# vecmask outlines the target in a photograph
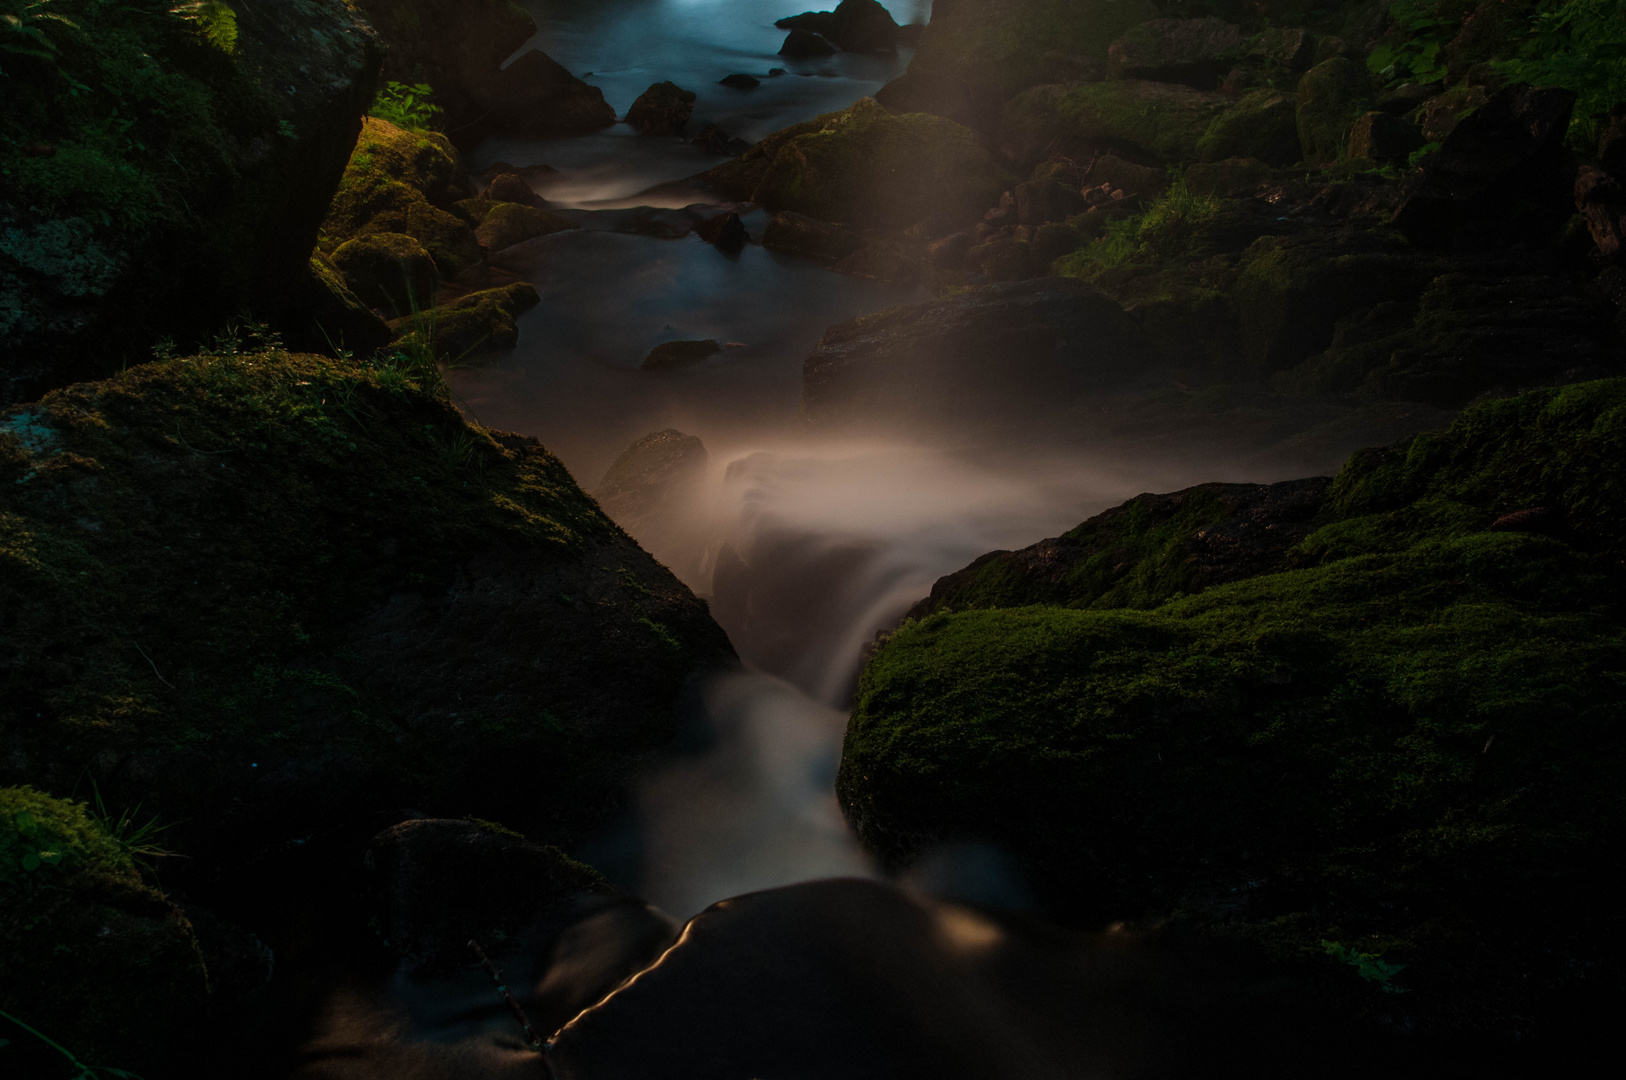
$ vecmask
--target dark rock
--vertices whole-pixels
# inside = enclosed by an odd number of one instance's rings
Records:
[[[510,172],[494,175],[479,194],[479,198],[496,202],[516,203],[540,208],[545,207],[546,203],[521,176]]]
[[[910,71],[893,79],[876,92],[875,99],[888,108],[903,113],[923,112],[944,117],[979,131],[988,130],[998,123],[999,102],[979,97],[971,87],[951,75]]]
[[[479,175],[488,182],[501,174],[514,174],[526,180],[540,176],[556,175],[558,170],[544,163],[522,166],[513,165],[505,161],[497,161],[486,167]]]
[[[776,67],[770,69],[768,73],[769,77],[778,77],[787,74],[786,69]]]
[[[1381,110],[1365,113],[1351,128],[1348,154],[1351,159],[1367,160],[1382,164],[1405,163],[1413,152],[1423,147],[1425,142],[1421,132],[1415,125]]]
[[[498,203],[489,210],[475,231],[480,243],[490,252],[494,253],[536,237],[579,227],[576,221],[552,211],[513,203]]]
[[[975,243],[975,239],[970,232],[959,232],[935,241],[928,245],[926,250],[927,258],[933,265],[947,269],[958,269],[964,266],[966,254]]]
[[[793,58],[806,58],[833,55],[839,50],[823,36],[806,30],[794,29],[787,36],[777,55]]]
[[[1064,223],[1054,222],[1043,225],[1036,229],[1030,243],[1030,252],[1034,268],[1039,275],[1047,274],[1054,260],[1075,250],[1086,238],[1079,228]]]
[[[1605,170],[1595,166],[1584,166],[1578,172],[1575,188],[1576,210],[1584,217],[1598,251],[1606,257],[1618,257],[1623,245],[1623,223],[1626,219],[1626,186]]]
[[[653,348],[640,365],[643,370],[661,370],[691,366],[723,351],[723,346],[715,340],[680,340],[667,342]]]
[[[1166,191],[1170,183],[1168,174],[1164,170],[1137,164],[1111,154],[1104,154],[1094,160],[1087,171],[1084,180],[1084,184],[1095,185],[1108,184],[1114,190],[1122,190],[1126,196],[1141,195],[1147,198],[1156,198]]]
[[[854,427],[904,431],[921,422],[942,422],[980,426],[1026,421],[1092,387],[1110,386],[1137,372],[1149,357],[1137,329],[1117,304],[1083,282],[1053,278],[981,286],[947,300],[892,309],[829,328],[804,365],[804,407],[809,423],[825,428]]]
[[[763,245],[772,249],[832,262],[858,251],[866,244],[862,237],[848,229],[804,215],[787,211],[774,215],[764,232]]]
[[[1052,180],[1023,182],[1014,189],[1018,221],[1022,224],[1035,227],[1050,222],[1061,221],[1074,214],[1083,212],[1088,207],[1079,189]]]
[[[1415,112],[1423,104],[1441,93],[1442,85],[1438,83],[1421,84],[1406,83],[1396,88],[1385,92],[1376,99],[1376,108],[1391,115],[1402,116]]]
[[[1395,222],[1415,244],[1432,247],[1466,244],[1471,247],[1500,246],[1549,237],[1568,216],[1574,164],[1562,144],[1576,96],[1573,91],[1516,84],[1498,92],[1453,128],[1427,166],[1421,180],[1395,215]]]
[[[1197,147],[1214,119],[1234,103],[1223,95],[1182,85],[1140,80],[1127,80],[1097,83],[1035,86],[1005,103],[1000,145],[1012,160],[1026,164],[1058,153],[1081,160],[1112,149],[1144,160],[1186,162],[1198,158]]]
[[[1431,142],[1442,142],[1455,127],[1461,117],[1482,105],[1488,100],[1488,94],[1483,86],[1459,84],[1427,100],[1414,113],[1413,118],[1420,126],[1426,139]]]
[[[746,229],[737,213],[730,211],[703,220],[695,225],[695,232],[705,242],[724,250],[739,250],[749,239]]]
[[[1264,31],[1248,41],[1245,51],[1246,56],[1261,63],[1265,67],[1291,73],[1301,73],[1312,65],[1314,57],[1314,36],[1304,28],[1276,27]]]
[[[719,84],[742,90],[753,89],[761,85],[761,81],[746,73],[733,73],[719,80]]]
[[[346,242],[334,251],[330,259],[349,287],[364,303],[397,316],[431,306],[436,285],[437,272],[434,260],[415,238],[400,233],[375,233]]]
[[[912,252],[901,245],[883,242],[869,244],[831,264],[832,271],[894,284],[907,284],[919,280],[922,275],[923,267],[917,252]]]
[[[428,344],[439,361],[446,363],[461,363],[476,355],[496,353],[514,348],[518,341],[517,316],[537,305],[541,298],[529,282],[517,283],[473,292],[419,314],[394,320],[389,324],[397,344],[411,338],[417,344]]]
[[[1373,96],[1369,76],[1362,65],[1346,57],[1336,56],[1319,63],[1305,73],[1297,85],[1296,126],[1303,160],[1311,164],[1323,165],[1337,160],[1338,154],[1347,145],[1348,132],[1355,119],[1370,108]]]
[[[1249,92],[1215,118],[1197,144],[1197,150],[1204,162],[1232,158],[1255,158],[1276,166],[1288,166],[1298,161],[1301,154],[1295,103],[1285,94],[1276,89],[1262,88]]]
[[[696,94],[668,81],[650,85],[634,102],[627,113],[626,121],[644,135],[669,135],[678,134],[692,115]]]
[[[1271,176],[1271,168],[1264,162],[1252,159],[1233,158],[1222,161],[1195,163],[1187,168],[1185,177],[1188,189],[1197,195],[1236,198],[1250,194]]]
[[[802,30],[827,36],[834,28],[836,19],[834,11],[817,12],[809,11],[803,13],[778,19],[774,24],[776,28],[790,30]]]
[[[894,52],[900,41],[900,29],[886,9],[875,0],[843,0],[833,12],[810,12],[777,20],[775,27],[818,34],[832,42],[842,50],[853,52]]]
[[[603,906],[614,892],[599,874],[552,847],[531,843],[518,834],[489,823],[467,820],[416,819],[403,822],[373,838],[364,856],[368,888],[374,897],[384,944],[398,956],[421,968],[444,973],[468,968],[474,957],[467,943],[472,939],[499,956],[525,935],[536,932],[538,923],[574,921],[582,910]]]
[[[667,429],[641,437],[618,457],[596,487],[594,493],[607,514],[630,533],[640,535],[693,508],[697,488],[705,479],[709,457],[700,439],[673,429]]]
[[[708,153],[731,156],[737,156],[744,153],[751,147],[744,139],[731,137],[715,125],[708,123],[702,127],[692,141]]]
[[[922,23],[903,24],[898,28],[897,41],[900,46],[917,46],[926,29],[926,24]]]
[[[1619,181],[1626,184],[1626,103],[1618,106],[1601,122],[1597,150],[1598,162]]]
[[[967,264],[979,272],[987,281],[1019,281],[1034,277],[1040,270],[1032,259],[1029,241],[1017,238],[999,238],[971,248],[966,255]]]
[[[583,134],[602,129],[616,122],[613,108],[603,99],[602,91],[576,78],[551,58],[534,49],[499,71],[477,97],[483,111],[455,129],[457,145],[470,149],[490,134],[498,133],[537,137]],[[454,126],[449,116],[446,126]]]
[[[1236,26],[1214,17],[1192,19],[1156,19],[1138,25],[1113,42],[1108,50],[1108,70],[1113,77],[1185,84],[1200,89],[1213,89],[1244,50],[1244,38]]]

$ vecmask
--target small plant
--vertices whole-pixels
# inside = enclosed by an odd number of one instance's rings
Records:
[[[191,0],[171,8],[170,13],[193,25],[197,33],[207,42],[227,55],[236,54],[238,31],[235,11],[223,0]]]
[[[173,824],[162,824],[155,815],[139,821],[141,804],[124,809],[115,817],[107,808],[95,780],[91,778],[93,806],[88,808],[92,819],[107,837],[132,861],[150,871],[154,869],[154,859],[176,854],[160,846],[155,842],[159,835],[171,828]]]
[[[432,88],[426,84],[407,84],[390,80],[381,86],[369,110],[369,115],[408,130],[419,131],[435,130],[435,124],[444,111],[431,103]]]
[[[0,1009],[0,1018],[10,1022],[61,1055],[76,1072],[69,1075],[68,1080],[98,1080],[105,1077],[110,1077],[116,1080],[141,1080],[136,1074],[120,1069],[86,1064],[70,1051],[20,1019]],[[4,1049],[10,1041],[0,1037],[0,1049]]]
[[[21,859],[21,865],[24,870],[30,873],[37,871],[43,866],[56,866],[62,862],[65,853],[52,847],[42,846],[37,821],[31,812],[23,810],[14,814],[14,821],[17,832],[25,842],[24,854]]]
[[[1496,62],[1495,67],[1510,79],[1573,90],[1578,94],[1571,125],[1571,135],[1584,146],[1596,138],[1596,117],[1626,98],[1626,0],[1565,0],[1544,4],[1534,11],[1514,57]]]
[[[1397,0],[1389,9],[1390,18],[1397,29],[1404,33],[1404,39],[1395,44],[1379,44],[1367,57],[1367,67],[1393,85],[1408,82],[1424,84],[1443,80],[1447,74],[1447,68],[1440,56],[1442,49],[1458,32],[1461,21],[1439,18],[1431,6],[1419,0]]]
[[[1167,192],[1142,214],[1108,222],[1101,236],[1057,261],[1056,270],[1062,275],[1089,279],[1103,271],[1134,261],[1162,262],[1177,257],[1184,252],[1195,230],[1218,211],[1220,204],[1217,199],[1192,193],[1182,177],[1177,177]]]
[[[1383,992],[1396,994],[1409,992],[1404,988],[1395,985],[1392,979],[1408,965],[1388,963],[1382,960],[1378,954],[1360,952],[1337,942],[1323,939],[1320,943],[1327,954],[1337,960],[1355,967],[1360,976]]]
[[[80,25],[55,9],[57,0],[10,0],[0,18],[0,52],[54,61],[58,50],[47,31],[57,26],[76,32],[80,31]]]

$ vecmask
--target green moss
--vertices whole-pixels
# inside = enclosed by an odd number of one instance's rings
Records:
[[[1349,131],[1358,117],[1370,109],[1373,99],[1372,86],[1365,70],[1354,61],[1344,57],[1334,57],[1311,68],[1300,80],[1297,92],[1296,123],[1303,159],[1312,164],[1327,164],[1337,161],[1348,140]]]
[[[912,60],[911,70],[949,74],[1006,96],[1047,79],[1047,58],[1056,55],[1105,61],[1108,45],[1129,28],[1158,15],[1155,6],[1142,0],[1017,0],[1006,3],[961,3],[933,16]]]
[[[513,348],[518,340],[517,316],[540,302],[536,290],[529,283],[522,282],[507,286],[478,291],[415,315],[395,320],[390,324],[398,345],[414,348],[427,341],[439,362],[452,364],[468,362],[475,357]]]
[[[576,221],[540,208],[513,203],[496,203],[491,205],[476,230],[479,243],[494,252],[536,237],[579,227]]]
[[[1278,90],[1265,88],[1251,91],[1215,118],[1196,145],[1197,153],[1205,163],[1232,158],[1252,158],[1277,166],[1288,166],[1299,160],[1300,154],[1294,101]]]
[[[1626,438],[1626,379],[1521,395],[1469,409],[1449,431],[1353,458],[1332,486],[1315,530],[1287,556],[1290,568],[1180,596],[1186,571],[1173,542],[1212,512],[1201,497],[1155,529],[1137,532],[1133,504],[1113,523],[1124,543],[1112,586],[1102,565],[1082,563],[1074,581],[1049,585],[1048,606],[958,611],[903,625],[865,669],[844,748],[838,793],[870,848],[903,862],[937,839],[979,835],[1005,845],[1078,918],[1178,913],[1213,930],[1259,940],[1283,957],[1324,965],[1323,941],[1382,940],[1387,960],[1406,963],[1404,1009],[1424,1023],[1529,1029],[1531,1008],[1557,987],[1572,985],[1618,942],[1604,901],[1620,858],[1594,856],[1626,822],[1617,786],[1623,748],[1620,682],[1626,675],[1625,491],[1617,463]],[[1543,533],[1489,530],[1500,513],[1549,506],[1564,523]],[[1020,583],[987,580],[985,595],[1021,598]]]
[[[1005,123],[1009,138],[1029,156],[1061,150],[1067,152],[1086,146],[1114,148],[1127,147],[1139,154],[1174,162],[1190,162],[1199,156],[1198,146],[1213,121],[1227,109],[1231,102],[1220,95],[1171,84],[1140,81],[1121,81],[1060,86],[1038,86],[1019,95],[1006,104]]]
[[[329,254],[347,240],[376,233],[399,233],[414,237],[433,255],[442,272],[449,277],[479,261],[479,245],[468,222],[450,209],[466,194],[460,157],[444,135],[406,130],[375,117],[368,117],[323,222],[319,248]]]
[[[1103,234],[1055,261],[1053,269],[1059,275],[1097,281],[1108,271],[1132,262],[1153,266],[1180,257],[1204,224],[1218,213],[1221,205],[1219,199],[1193,192],[1182,177],[1177,177],[1166,192],[1140,214],[1107,222]]]

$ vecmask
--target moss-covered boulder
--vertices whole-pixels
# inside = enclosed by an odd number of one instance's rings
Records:
[[[305,302],[315,295],[308,260],[320,220],[373,90],[382,53],[378,41],[342,0],[313,0],[295,5],[249,0],[229,6],[143,2],[7,9],[4,56],[5,108],[0,110],[0,406],[77,378],[98,377],[149,357],[153,344],[168,336],[186,347],[249,312],[310,347],[319,343]]]
[[[1030,161],[1054,152],[1087,158],[1092,151],[1125,150],[1133,156],[1169,162],[1192,161],[1199,156],[1198,146],[1212,122],[1232,105],[1224,95],[1176,84],[1126,80],[1101,83],[1039,85],[1007,102],[1002,134],[1004,148],[1015,160]]]
[[[1117,78],[1176,82],[1202,89],[1214,89],[1221,78],[1244,53],[1245,41],[1239,27],[1220,18],[1210,17],[1189,19],[1154,19],[1133,27],[1110,45],[1108,52],[1108,73]]]
[[[348,241],[334,251],[330,261],[349,288],[362,302],[396,316],[432,306],[438,270],[434,260],[413,236],[390,232],[378,232]]]
[[[1197,152],[1203,161],[1212,162],[1232,158],[1253,158],[1281,168],[1297,162],[1301,154],[1296,117],[1296,104],[1287,95],[1275,89],[1262,88],[1251,91],[1214,118],[1196,145]]]
[[[542,208],[514,203],[498,203],[486,212],[475,231],[479,243],[492,253],[536,237],[579,227],[576,221],[557,213]]]
[[[478,357],[512,349],[518,344],[517,316],[540,303],[539,294],[529,282],[518,282],[510,285],[476,291],[426,311],[392,320],[389,326],[397,346],[412,348],[428,346],[438,361],[445,363],[459,363]]]
[[[175,1066],[206,1017],[210,980],[192,928],[178,908],[145,882],[117,833],[90,815],[84,804],[61,800],[24,786],[0,788],[0,999],[0,1008],[23,1021],[91,1065],[161,1076]],[[13,1076],[52,1076],[66,1073],[63,1057],[7,1023],[9,1044],[0,1049]]]
[[[864,98],[845,110],[775,133],[742,156],[705,174],[707,179],[728,193],[763,204],[773,210],[793,211],[829,221],[898,228],[925,222],[946,226],[979,214],[998,197],[1004,178],[973,132],[945,118],[922,113],[895,115],[871,98]]]
[[[1371,108],[1373,100],[1372,82],[1362,66],[1347,57],[1337,56],[1319,63],[1304,74],[1297,85],[1296,124],[1303,159],[1312,164],[1326,164],[1336,161],[1346,144],[1350,130],[1357,119]]]
[[[1187,568],[1177,549],[1190,533],[1131,510],[1079,527],[1082,541],[1119,552],[1119,562],[1085,561],[1074,585],[1055,581],[1038,606],[974,608],[908,622],[882,644],[863,674],[836,787],[844,809],[872,851],[899,865],[944,840],[986,838],[1011,851],[1062,912],[1085,920],[1169,915],[1264,946],[1380,1021],[1523,1038],[1557,1017],[1565,991],[1606,997],[1620,988],[1620,925],[1611,884],[1626,868],[1612,839],[1626,822],[1618,792],[1622,762],[1626,497],[1618,456],[1626,431],[1626,379],[1533,392],[1468,409],[1450,430],[1355,456],[1326,491],[1308,531],[1260,573],[1182,595]],[[996,583],[983,602],[1029,601],[1026,589]],[[1005,565],[1015,577],[1048,571],[1037,562]]]
[[[134,368],[111,382],[74,385],[0,419],[0,780],[67,792],[88,768],[115,805],[137,802],[176,825],[170,843],[201,861],[222,848],[304,836],[336,818],[410,806],[449,816],[473,814],[555,839],[600,816],[630,771],[669,744],[674,700],[690,676],[731,654],[703,603],[626,537],[536,441],[468,425],[430,370],[398,361],[367,367],[274,351],[232,351]]]

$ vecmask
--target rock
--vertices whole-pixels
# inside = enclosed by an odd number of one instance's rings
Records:
[[[398,345],[410,339],[416,344],[427,344],[438,361],[450,364],[461,363],[478,354],[489,354],[513,349],[518,341],[517,315],[538,305],[540,297],[529,282],[518,282],[507,286],[476,291],[417,315],[392,320],[390,327]]]
[[[1419,129],[1411,123],[1382,111],[1374,111],[1365,114],[1355,122],[1351,130],[1348,153],[1351,159],[1372,161],[1381,164],[1406,163],[1410,154],[1424,146],[1424,139]]]
[[[1537,391],[1472,407],[1448,431],[1357,454],[1289,526],[1314,530],[1285,552],[1267,537],[1260,572],[1181,595],[1203,577],[1186,552],[1248,550],[1256,519],[1227,513],[1204,488],[1138,501],[1079,528],[1084,553],[1059,544],[969,567],[954,590],[964,607],[908,622],[879,643],[861,678],[837,782],[838,799],[869,850],[896,869],[969,836],[998,844],[1060,909],[1091,920],[1178,911],[1206,934],[1257,942],[1260,933],[1305,955],[1345,940],[1381,941],[1398,994],[1384,994],[1383,1016],[1480,1041],[1516,1022],[1521,1041],[1568,1012],[1552,996],[1590,984],[1571,966],[1615,934],[1608,897],[1620,856],[1597,856],[1622,810],[1612,801],[1621,748],[1601,740],[1617,694],[1606,673],[1626,638],[1620,612],[1594,603],[1599,589],[1622,589],[1620,492],[1599,493],[1626,415],[1626,379]],[[1577,540],[1488,528],[1503,515],[1538,505],[1561,511]],[[1517,852],[1455,829],[1491,821],[1530,844]],[[1321,968],[1327,987],[1358,991],[1341,961]],[[1418,850],[1403,840],[1448,820],[1436,846]],[[1266,864],[1293,884],[1280,892],[1259,884]],[[1345,705],[1353,673],[1366,680],[1360,706]],[[1393,783],[1423,785],[1397,805]],[[1137,518],[1159,502],[1168,516],[1154,522]],[[1550,706],[1533,717],[1530,694]],[[1531,911],[1563,912],[1532,924]],[[1494,957],[1474,946],[1495,939]]]
[[[1394,221],[1415,245],[1434,247],[1466,243],[1477,246],[1499,246],[1551,236],[1568,216],[1574,163],[1562,145],[1576,96],[1572,91],[1515,84],[1501,90],[1457,124],[1428,163],[1422,179],[1396,213]]]
[[[488,251],[495,252],[536,237],[580,227],[576,221],[551,211],[512,203],[499,203],[488,212],[476,230],[479,241]]]
[[[1621,104],[1605,117],[1599,127],[1597,154],[1599,164],[1619,181],[1626,183],[1626,104]]]
[[[615,123],[614,109],[603,99],[602,91],[578,79],[551,58],[536,50],[522,55],[497,74],[484,94],[485,112],[469,120],[467,127],[457,129],[457,142],[468,149],[495,132],[539,138],[591,133]]]
[[[332,254],[331,261],[349,287],[362,302],[393,315],[403,315],[432,305],[438,275],[434,259],[413,237],[398,233],[374,233],[341,244]]]
[[[719,80],[719,84],[742,90],[753,89],[761,85],[761,81],[748,74],[742,73],[733,73]]]
[[[1623,243],[1623,221],[1626,217],[1626,187],[1611,174],[1596,166],[1583,166],[1578,173],[1575,186],[1575,199],[1577,210],[1586,220],[1589,231],[1599,252],[1606,257],[1617,257],[1621,251]]]
[[[111,806],[134,806],[178,824],[164,842],[197,861],[291,843],[340,822],[422,804],[564,836],[593,824],[629,775],[672,744],[674,703],[688,679],[731,655],[701,602],[618,530],[536,441],[467,425],[431,369],[395,361],[367,366],[296,354],[245,350],[132,368],[113,383],[75,385],[0,419],[0,471],[7,495],[6,535],[35,554],[0,575],[0,646],[12,688],[0,696],[0,785],[21,779],[66,792],[89,764]],[[137,626],[139,650],[102,632],[104,626]],[[80,468],[96,469],[97,485],[77,483]],[[84,658],[84,668],[60,665],[63,654]]]
[[[736,251],[743,247],[749,238],[746,229],[737,213],[731,211],[702,220],[695,227],[695,232],[705,242],[723,250]]]
[[[1265,163],[1256,159],[1232,158],[1221,161],[1195,163],[1187,168],[1185,175],[1188,190],[1197,195],[1236,198],[1250,194],[1270,177],[1272,169]]]
[[[750,146],[745,140],[731,137],[715,125],[708,123],[702,127],[693,140],[695,144],[708,153],[731,156],[738,156],[749,150]]]
[[[1189,19],[1157,19],[1139,24],[1112,43],[1108,50],[1108,70],[1111,77],[1183,84],[1200,89],[1213,89],[1244,51],[1244,39],[1238,27],[1217,17]]]
[[[764,232],[763,245],[771,249],[833,262],[860,250],[866,243],[861,236],[842,227],[792,212],[783,212],[773,216]]]
[[[821,35],[800,29],[794,29],[787,36],[777,55],[793,58],[806,58],[833,55],[839,50]]]
[[[1132,154],[1175,163],[1197,158],[1197,146],[1212,121],[1232,104],[1225,96],[1174,84],[1127,80],[1097,84],[1037,86],[1007,102],[1002,130],[1005,150],[1016,161],[1030,161],[1056,152],[1080,159],[1105,150],[1125,148]]]
[[[1251,91],[1216,117],[1195,146],[1203,161],[1216,161],[1231,158],[1253,158],[1280,167],[1291,165],[1299,160],[1301,149],[1297,125],[1297,110],[1294,102],[1279,90],[1264,88]]]
[[[240,19],[233,58],[199,42],[189,23],[125,6],[101,6],[74,15],[73,45],[45,60],[21,59],[6,66],[7,135],[0,153],[0,369],[0,408],[78,378],[98,378],[149,358],[154,343],[166,337],[187,346],[245,318],[272,319],[291,342],[314,348],[311,309],[291,306],[295,298],[321,299],[310,287],[309,260],[320,222],[354,141],[359,117],[372,97],[383,52],[375,36],[341,0],[313,0],[298,7],[257,4],[253,17]],[[142,58],[141,91],[107,75]],[[101,119],[115,116],[138,136],[107,138]]]
[[[843,0],[833,12],[810,12],[777,20],[775,27],[815,33],[827,39],[842,50],[853,52],[893,52],[900,42],[901,30],[887,10],[875,0]]]
[[[1296,124],[1303,160],[1310,164],[1323,165],[1335,161],[1340,150],[1346,145],[1349,131],[1356,118],[1369,109],[1373,98],[1370,81],[1363,67],[1345,56],[1322,61],[1305,73],[1297,85]]]
[[[682,89],[669,80],[652,85],[636,99],[627,114],[626,121],[644,135],[677,135],[687,123],[692,114],[696,96],[694,92]]]
[[[1385,92],[1377,97],[1376,106],[1380,111],[1403,117],[1414,112],[1427,101],[1441,94],[1442,86],[1438,83],[1422,84],[1406,83],[1396,88]]]
[[[1246,43],[1245,55],[1267,68],[1294,74],[1301,73],[1312,65],[1314,56],[1314,36],[1303,28],[1275,27],[1262,31]]]
[[[922,423],[951,423],[983,427],[1010,422],[1025,423],[1088,388],[1110,386],[1136,371],[1148,359],[1138,332],[1119,306],[1082,281],[1045,278],[978,287],[946,300],[891,309],[829,328],[804,365],[803,398],[807,421],[816,427],[908,431]]]
[[[1042,225],[1036,229],[1030,243],[1030,254],[1035,271],[1041,275],[1048,274],[1054,260],[1075,251],[1085,240],[1083,232],[1078,228],[1069,224],[1053,222]]]
[[[539,196],[525,179],[514,173],[499,173],[491,178],[478,197],[493,202],[513,203],[541,208],[546,206],[546,202]]]
[[[680,340],[667,342],[653,348],[640,365],[643,370],[662,370],[692,366],[724,350],[723,346],[715,340]]]
[[[1083,212],[1087,206],[1078,188],[1050,180],[1025,182],[1014,188],[1018,221],[1022,224],[1036,227],[1048,222],[1061,221],[1074,214]]]
[[[633,534],[647,533],[667,525],[691,512],[698,501],[698,489],[705,479],[710,459],[700,439],[671,428],[644,436],[620,454],[593,491],[603,509],[619,524]]]
[[[535,177],[552,175],[556,175],[558,170],[544,163],[522,166],[518,166],[499,160],[486,167],[480,175],[488,181],[502,174],[514,174],[527,181]]]
[[[1029,242],[1025,239],[1001,238],[971,248],[966,255],[966,263],[990,281],[1019,281],[1036,276],[1037,268],[1031,255]]]
[[[774,24],[776,28],[791,30],[798,29],[825,35],[833,30],[835,22],[835,11],[819,12],[809,11],[796,15],[779,18]]]
[[[998,122],[1000,109],[999,102],[979,97],[971,87],[953,76],[911,71],[892,79],[876,92],[875,99],[888,108],[901,113],[922,112],[944,117],[964,126],[980,131],[991,130]]]
[[[926,251],[927,258],[932,265],[946,269],[961,269],[964,265],[967,253],[975,244],[975,239],[970,232],[959,232],[937,240],[928,245]]]
[[[539,923],[563,924],[613,899],[614,892],[598,873],[549,846],[531,843],[522,836],[491,823],[467,820],[418,819],[405,821],[375,836],[365,849],[364,864],[385,946],[416,969],[447,973],[467,969],[474,958],[467,942],[477,940],[487,952],[500,956],[528,935],[541,937]]]
[[[319,253],[312,254],[307,296],[293,300],[296,306],[308,311],[311,324],[304,336],[309,339],[320,339],[331,351],[345,350],[356,356],[366,358],[390,342],[391,333],[385,321],[356,295],[330,260]]]
[[[209,1019],[210,978],[190,924],[176,905],[144,883],[133,860],[81,804],[53,798],[30,787],[0,787],[0,961],[7,976],[0,983],[0,1008],[49,1033],[85,1061],[116,1062],[153,1076],[187,1067],[193,1029]],[[60,1056],[33,1058],[33,1039],[21,1032],[3,1049],[16,1076],[62,1073]]]
[[[1104,154],[1094,160],[1085,175],[1083,183],[1093,186],[1108,184],[1113,190],[1121,190],[1128,196],[1139,195],[1154,199],[1166,191],[1170,183],[1168,174],[1160,169],[1139,165],[1110,154]]]
[[[1414,117],[1421,128],[1426,139],[1431,142],[1442,142],[1455,127],[1461,117],[1484,104],[1489,97],[1483,86],[1459,84],[1450,89],[1426,100],[1418,109]]]
[[[771,135],[738,159],[705,173],[705,178],[732,196],[759,203],[775,211],[789,211],[847,224],[899,228],[925,223],[931,230],[963,224],[991,202],[1002,186],[998,167],[970,130],[943,118],[924,114],[894,115],[872,99],[864,98],[843,112],[830,114]]]

